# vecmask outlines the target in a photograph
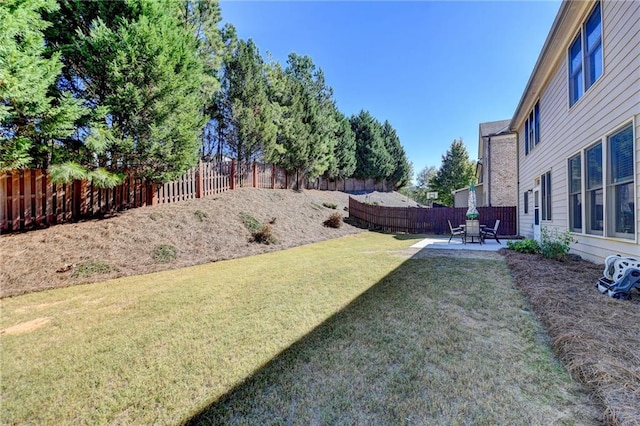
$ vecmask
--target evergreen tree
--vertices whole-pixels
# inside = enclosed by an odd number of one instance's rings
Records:
[[[0,171],[26,167],[47,167],[48,163],[59,158],[61,142],[75,132],[74,122],[82,115],[82,109],[78,101],[74,100],[68,93],[60,93],[55,90],[55,83],[62,67],[59,53],[46,55],[43,32],[50,24],[41,18],[41,13],[54,11],[58,6],[54,0],[7,0],[0,4]]]
[[[230,155],[242,162],[248,162],[255,159],[262,154],[266,146],[275,143],[276,133],[276,128],[272,114],[271,103],[268,98],[266,77],[264,63],[255,44],[252,40],[244,41],[237,42],[237,48],[224,66],[225,93],[222,95],[230,107],[231,115],[228,122],[227,145]]]
[[[446,154],[442,156],[442,163],[435,177],[431,181],[432,190],[438,192],[438,203],[453,207],[453,198],[452,191],[466,187],[475,181],[475,170],[473,162],[470,161],[468,153],[463,143],[462,139],[458,140],[454,140]]]
[[[203,113],[209,89],[202,89],[211,84],[211,78],[205,73],[203,33],[195,34],[194,23],[201,19],[190,13],[196,10],[172,1],[133,0],[125,2],[101,0],[94,2],[64,1],[60,13],[53,16],[56,23],[56,31],[50,34],[50,45],[65,52],[65,69],[59,86],[72,88],[76,97],[86,99],[91,111],[93,122],[79,132],[78,144],[86,154],[78,159],[83,166],[100,167],[115,172],[126,169],[152,181],[168,181],[178,176],[196,163],[204,119]]]
[[[383,125],[383,130],[382,134],[386,150],[391,157],[394,164],[394,169],[390,175],[386,178],[396,189],[404,187],[410,184],[411,178],[413,172],[411,163],[407,159],[406,154],[402,146],[395,130],[388,121],[385,121]]]
[[[351,128],[348,118],[338,110],[334,108],[335,119],[337,126],[334,136],[335,141],[333,154],[329,159],[329,166],[325,172],[325,177],[334,179],[335,178],[343,179],[352,176],[356,168],[356,144],[355,135]]]
[[[384,180],[394,171],[395,164],[393,159],[386,149],[383,137],[383,126],[367,111],[362,110],[357,116],[352,116],[350,120],[351,128],[355,135],[356,143],[356,168],[354,172],[354,177],[361,179],[373,178],[377,180]]]

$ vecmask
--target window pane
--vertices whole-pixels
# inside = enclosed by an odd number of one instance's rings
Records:
[[[603,229],[603,192],[602,188],[597,190],[591,191],[588,194],[588,202],[587,211],[588,215],[589,231],[596,231],[594,233],[601,234]]]
[[[578,194],[571,195],[570,206],[570,225],[572,231],[582,231],[582,219],[581,215],[582,201],[581,193],[576,193]]]
[[[598,144],[586,151],[586,183],[587,189],[594,189],[602,186],[602,144]]]
[[[586,47],[587,51],[591,51],[594,45],[600,44],[601,28],[601,17],[600,2],[595,7],[585,25],[586,31]]]
[[[569,160],[570,185],[570,193],[580,192],[581,188],[581,178],[580,159],[580,155],[574,157]]]
[[[529,206],[529,196],[528,198],[529,193],[528,192],[524,192],[524,203],[523,201],[524,207],[524,213],[527,214],[528,214]]]
[[[631,182],[627,184],[616,185],[614,198],[615,224],[614,228],[616,233],[621,233],[633,235],[635,232],[635,228],[634,224],[635,220],[634,213],[635,209],[633,193],[633,183]]]
[[[525,138],[525,154],[528,154],[529,152],[529,123],[528,118],[525,122],[524,134]]]
[[[590,52],[586,59],[587,60],[586,69],[587,73],[586,78],[586,84],[588,89],[602,74],[602,49],[600,44],[597,48]]]
[[[582,96],[583,92],[582,60],[582,47],[581,34],[578,35],[569,49],[569,75],[570,105],[572,105]]]
[[[632,126],[630,125],[609,138],[610,166],[611,174],[610,183],[615,183],[622,182],[633,179],[633,133]]]
[[[535,126],[534,130],[535,138],[535,144],[538,144],[540,140],[540,132],[539,111],[539,103],[536,103],[534,109],[534,116]]]
[[[570,74],[574,74],[577,69],[581,68],[582,62],[581,36],[579,33],[570,48]]]

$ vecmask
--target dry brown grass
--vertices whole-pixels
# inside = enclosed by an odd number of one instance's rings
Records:
[[[605,407],[604,418],[607,423],[615,425],[640,425],[640,305],[640,293],[633,291],[633,301],[620,301],[600,294],[595,287],[596,280],[602,275],[603,266],[580,260],[573,259],[562,262],[545,259],[538,255],[519,254],[508,250],[503,251],[516,283],[532,304],[533,308],[547,328],[552,340],[552,346],[557,356],[566,366],[572,376],[582,382]]]
[[[21,234],[3,235],[0,239],[2,251],[0,258],[0,297],[13,296],[39,290],[100,281],[111,278],[134,275],[247,256],[274,251],[354,233],[362,230],[346,224],[339,229],[327,228],[323,224],[328,214],[336,211],[347,216],[348,195],[341,192],[307,190],[301,191],[242,188],[208,198],[125,211],[110,218],[57,226]],[[270,225],[276,244],[264,244],[253,242],[251,233],[243,224],[241,213],[248,213],[263,225]],[[158,261],[157,252],[160,248],[174,247],[177,252],[177,258],[164,257]],[[323,203],[336,204],[337,210],[325,207]]]

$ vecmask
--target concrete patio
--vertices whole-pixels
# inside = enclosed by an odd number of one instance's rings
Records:
[[[411,246],[411,248],[426,249],[464,250],[483,251],[497,251],[502,248],[506,248],[506,243],[503,239],[499,244],[495,239],[486,239],[483,244],[477,242],[464,244],[459,237],[453,237],[449,243],[449,236],[444,236],[434,235],[426,238]]]

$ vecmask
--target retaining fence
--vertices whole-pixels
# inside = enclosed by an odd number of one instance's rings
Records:
[[[241,187],[249,187],[271,189],[292,189],[297,188],[352,191],[387,191],[387,183],[349,178],[344,180],[308,179],[301,175],[288,173],[283,169],[272,164],[252,163],[238,163],[234,160],[221,162],[207,162],[203,161],[176,180],[165,184],[154,184],[128,176],[122,184],[110,189],[97,188],[90,182],[82,180],[66,184],[53,184],[46,170],[30,169],[14,170],[0,174],[0,233],[21,231],[89,218],[98,217],[118,211],[159,204],[179,202],[191,199],[202,198]]]
[[[444,207],[432,208],[410,207],[389,207],[363,203],[349,197],[349,218],[359,224],[368,228],[391,232],[442,234],[450,234],[448,219],[454,227],[465,223],[467,207],[459,208]],[[498,231],[499,236],[516,236],[516,207],[477,207],[480,223],[492,227],[497,219],[501,220]]]

